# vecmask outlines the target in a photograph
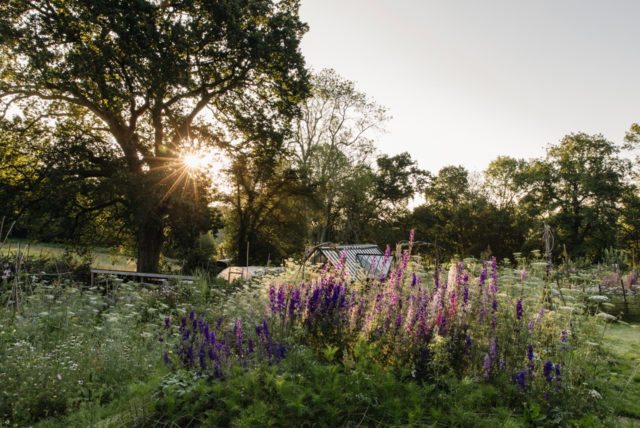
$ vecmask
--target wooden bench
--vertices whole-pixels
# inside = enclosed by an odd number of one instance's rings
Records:
[[[192,276],[178,275],[174,275],[154,273],[146,273],[131,271],[116,270],[96,269],[91,269],[91,279],[90,283],[92,287],[94,284],[94,277],[99,274],[105,274],[118,276],[131,277],[149,278],[169,280],[170,279],[184,280],[188,280],[192,281],[196,278]]]

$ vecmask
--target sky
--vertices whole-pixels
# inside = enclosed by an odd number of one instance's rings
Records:
[[[483,171],[493,159],[503,155],[527,159],[544,156],[548,144],[557,144],[565,135],[575,132],[598,133],[620,144],[631,124],[640,121],[640,27],[637,23],[640,12],[640,1],[537,0],[533,1],[494,0],[301,0],[300,17],[311,27],[302,42],[302,51],[309,67],[315,70],[332,68],[380,105],[387,107],[393,118],[385,127],[387,132],[375,138],[380,152],[393,155],[407,150],[421,167],[435,173],[445,165],[462,165],[471,171]]]

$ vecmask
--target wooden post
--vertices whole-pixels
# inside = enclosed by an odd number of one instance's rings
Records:
[[[624,303],[625,311],[625,315],[629,316],[629,309],[628,302],[626,298],[626,293],[623,280],[620,277],[620,282],[622,290]]]
[[[440,274],[438,273],[439,267],[439,256],[437,242],[437,237],[436,237],[434,245],[435,249],[434,254],[435,252],[435,262],[434,275],[434,279]]]
[[[566,302],[564,298],[559,280],[559,274],[556,275],[556,280],[557,286],[561,300],[562,300],[563,306],[566,306]]]

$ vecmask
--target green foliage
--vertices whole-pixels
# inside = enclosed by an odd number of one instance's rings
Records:
[[[454,256],[465,257],[486,254],[487,257],[493,255],[499,258],[510,257],[512,253],[523,248],[532,220],[525,216],[512,203],[507,203],[506,199],[513,198],[505,189],[500,190],[504,195],[493,195],[505,200],[493,202],[479,184],[473,182],[467,170],[461,166],[449,166],[441,169],[436,177],[429,182],[425,191],[425,204],[415,208],[410,218],[419,235],[432,244],[434,253],[437,244],[439,260],[446,260]],[[500,236],[501,240],[496,240],[495,236]],[[490,186],[499,186],[495,183]]]
[[[86,217],[94,217],[94,226],[108,222],[114,228],[135,236],[139,272],[157,271],[165,231],[191,225],[196,229],[190,239],[211,229],[211,177],[189,170],[179,157],[199,144],[207,148],[230,146],[240,133],[247,144],[267,146],[256,151],[277,148],[296,109],[295,103],[307,93],[307,74],[298,44],[307,27],[299,19],[297,1],[274,2],[267,0],[240,3],[191,1],[166,3],[142,1],[124,5],[117,1],[98,2],[75,0],[53,7],[47,1],[19,1],[0,4],[0,97],[5,107],[13,103],[26,119],[23,123],[15,123],[19,145],[33,124],[42,133],[35,138],[36,147],[54,147],[53,152],[68,156],[41,159],[36,181],[53,180],[51,196],[66,195],[59,200],[65,211],[48,210],[50,216],[69,217],[77,223],[86,223]],[[16,188],[25,187],[24,172],[9,184]],[[200,113],[209,106],[213,116],[204,120]],[[17,165],[25,164],[19,155],[11,156]],[[178,226],[170,219],[180,219]]]
[[[143,379],[155,369],[158,358],[154,347],[156,340],[154,333],[158,315],[148,320],[141,305],[141,297],[132,286],[122,286],[106,295],[72,286],[52,285],[46,282],[33,284],[34,290],[19,307],[15,317],[5,310],[0,328],[0,380],[4,386],[0,409],[1,417],[22,425],[75,410],[88,403],[107,403],[121,395],[130,382]]]
[[[620,147],[598,135],[591,136],[583,133],[566,135],[559,144],[549,147],[545,159],[531,162],[525,174],[529,192],[523,200],[523,204],[537,207],[537,215],[549,214],[549,223],[555,228],[556,241],[565,244],[571,257],[585,256],[594,261],[600,258],[604,249],[616,245],[616,229],[619,213],[617,204],[627,188],[624,179],[630,167],[629,162],[619,156]]]
[[[313,190],[313,199],[301,207],[307,229],[305,236],[307,242],[323,242],[340,238],[352,240],[359,231],[350,230],[341,237],[337,232],[341,224],[355,229],[360,225],[354,217],[368,214],[370,194],[373,190],[372,186],[370,162],[374,150],[372,138],[389,119],[386,109],[378,105],[356,88],[354,83],[341,77],[333,70],[323,70],[311,77],[311,97],[300,103],[301,115],[294,123],[292,135],[285,143],[291,154],[292,166],[299,171],[301,183],[306,187]],[[361,196],[352,201],[354,194]]]
[[[447,386],[447,392],[439,392],[434,385],[403,381],[386,371],[378,364],[366,358],[349,358],[339,362],[318,362],[311,351],[303,347],[293,349],[291,355],[278,366],[268,366],[247,372],[240,371],[226,382],[204,377],[196,378],[182,371],[166,378],[156,394],[157,404],[153,420],[163,420],[161,426],[182,425],[186,423],[221,426],[262,426],[303,425],[310,420],[319,426],[394,425],[410,425],[485,426],[500,425],[509,420],[518,425],[501,405],[496,389],[490,385],[478,385],[469,379],[458,381],[451,379]]]
[[[466,369],[462,363],[479,359],[489,352],[475,328],[472,360],[468,360],[454,331],[428,343],[429,363],[426,372],[415,354],[412,364],[400,364],[402,343],[384,345],[393,335],[361,337],[337,325],[340,316],[317,320],[317,331],[290,327],[276,313],[269,322],[276,341],[284,338],[287,356],[277,364],[235,365],[220,380],[208,372],[177,370],[167,373],[161,356],[169,342],[157,343],[165,316],[180,320],[192,308],[214,318],[220,313],[226,320],[259,320],[269,295],[267,286],[278,278],[264,278],[251,283],[217,284],[203,276],[196,281],[147,289],[111,278],[93,290],[35,282],[26,291],[15,315],[4,310],[0,330],[0,381],[6,386],[0,408],[8,424],[50,426],[128,425],[145,426],[205,425],[226,426],[302,425],[311,420],[320,425],[553,426],[557,425],[610,426],[620,416],[637,419],[638,376],[633,327],[613,324],[604,328],[598,317],[583,316],[583,299],[590,291],[589,272],[579,272],[560,281],[565,307],[558,292],[552,294],[554,309],[528,333],[527,319],[534,316],[543,284],[545,269],[527,264],[524,282],[519,271],[506,266],[497,272],[501,292],[497,322],[500,327],[516,322],[513,308],[502,306],[521,297],[525,310],[520,334],[505,330],[497,335],[498,353],[509,368],[513,362],[526,367],[528,359],[519,349],[533,342],[535,376],[527,381],[527,391],[522,390],[507,371],[496,370],[485,380],[481,368]],[[544,361],[562,361],[562,389],[546,382],[541,372]],[[292,263],[280,279],[286,283],[300,281],[302,273]],[[472,275],[480,275],[484,265],[470,258],[462,265]],[[615,340],[615,354],[607,353],[608,340]],[[408,262],[411,269],[422,269],[415,258]],[[585,289],[571,284],[579,279],[588,283]],[[356,289],[365,292],[367,285],[356,283]],[[561,342],[562,329],[566,329],[566,342]]]
[[[270,151],[259,156],[247,152],[235,153],[228,169],[230,176],[230,190],[222,198],[230,207],[226,212],[227,248],[231,249],[231,253],[237,265],[247,264],[247,247],[249,247],[248,264],[263,265],[274,262],[279,263],[289,255],[300,253],[304,250],[303,243],[298,237],[304,233],[305,222],[301,213],[301,207],[310,197],[310,190],[302,184],[296,171],[289,167],[284,152],[278,151]]]
[[[601,262],[608,267],[614,269],[619,268],[618,269],[622,270],[627,268],[627,264],[628,256],[625,251],[610,247],[604,249]]]

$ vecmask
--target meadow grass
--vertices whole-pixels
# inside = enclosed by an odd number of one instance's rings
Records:
[[[499,267],[470,259],[439,274],[439,287],[434,286],[434,273],[417,258],[407,258],[407,274],[398,281],[347,282],[339,270],[307,273],[303,283],[298,266],[292,265],[281,275],[247,283],[224,284],[202,274],[196,281],[149,288],[115,279],[93,289],[71,281],[59,283],[37,279],[14,310],[5,301],[0,324],[0,415],[5,426],[270,426],[634,426],[640,417],[637,324],[612,323],[597,315],[603,303],[590,301],[582,287],[564,283],[556,290],[545,288],[544,270],[534,264],[526,266],[526,276],[513,266]],[[435,306],[426,305],[420,334],[409,332],[411,313],[420,314],[420,306],[408,303],[418,288]],[[560,375],[544,368],[547,360],[559,365]],[[404,333],[393,333],[400,313]],[[538,321],[543,304],[553,305]],[[472,337],[473,349],[465,350],[466,337]],[[438,317],[439,307],[447,317],[446,325]],[[413,285],[412,271],[422,278]],[[527,349],[529,343],[535,349],[530,359]],[[465,304],[464,287],[470,290]],[[265,335],[264,322],[268,323],[269,335]],[[525,370],[522,379],[513,376]]]
[[[609,394],[615,413],[640,426],[640,323],[615,323],[607,326],[604,333],[605,343],[610,351],[609,370],[604,374],[611,388]]]
[[[61,244],[47,243],[31,243],[25,240],[9,240],[3,246],[1,253],[5,255],[15,255],[18,250],[25,252],[26,256],[55,260],[63,259],[67,255],[67,250],[65,246]],[[91,249],[92,258],[91,267],[98,269],[129,270],[135,271],[136,267],[136,263],[133,258],[122,255],[112,254],[110,250],[106,248],[95,247]],[[80,262],[80,257],[76,255],[72,255],[76,262]]]
[[[82,258],[78,255],[73,253],[69,254],[68,249],[65,245],[52,243],[33,243],[26,240],[9,239],[0,249],[0,255],[15,256],[18,250],[25,253],[25,255],[37,258],[55,260],[61,260],[70,254],[73,261],[77,263],[82,263]],[[98,269],[115,270],[136,271],[136,260],[132,257],[121,254],[114,254],[110,249],[101,247],[93,247],[90,249],[91,255],[91,268]],[[166,258],[165,261],[170,269],[175,271],[180,269],[179,261],[174,259]]]

